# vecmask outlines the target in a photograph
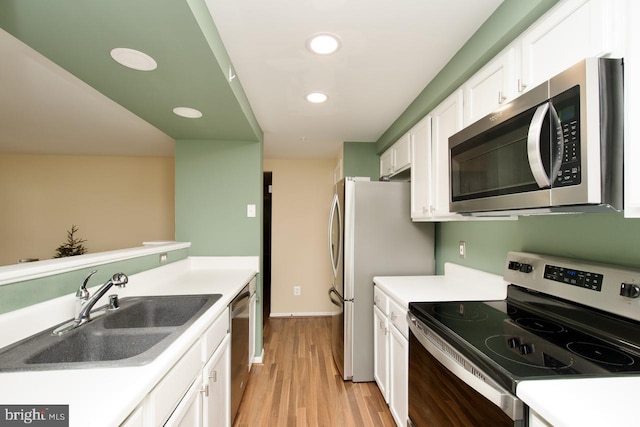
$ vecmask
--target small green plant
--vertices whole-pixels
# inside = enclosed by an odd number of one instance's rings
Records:
[[[72,225],[71,230],[67,231],[67,241],[56,249],[56,253],[53,258],[60,258],[79,255],[85,254],[87,250],[85,246],[81,243],[87,242],[85,239],[77,238],[76,239],[75,234],[79,229],[74,225]]]

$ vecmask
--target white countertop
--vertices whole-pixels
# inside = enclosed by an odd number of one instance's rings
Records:
[[[424,302],[486,300],[502,300],[506,298],[506,292],[507,284],[501,276],[477,270],[451,263],[445,263],[445,275],[421,276],[384,276],[374,277],[374,283],[401,306],[408,308],[408,302],[422,301]]]
[[[210,324],[224,311],[231,300],[257,272],[257,257],[246,257],[249,262],[243,262],[242,257],[233,259],[219,258],[191,258],[130,276],[126,288],[114,290],[120,297],[147,295],[202,294],[220,293],[224,295],[188,329],[165,351],[149,364],[136,367],[0,373],[0,404],[69,404],[70,427],[100,426],[112,427],[120,424],[140,403],[162,377],[197,340]],[[74,297],[70,295],[0,316],[0,328],[3,332],[1,347],[73,317]],[[15,327],[24,324],[24,328]]]
[[[525,381],[518,384],[516,393],[519,398],[548,422],[555,427],[592,427],[613,426],[620,427],[640,425],[640,420],[635,403],[640,385],[640,377],[618,377],[614,378],[601,378]]]

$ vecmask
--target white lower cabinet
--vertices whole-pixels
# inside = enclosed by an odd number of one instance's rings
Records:
[[[166,374],[147,396],[141,404],[126,420],[120,427],[155,427],[159,426],[176,427],[230,427],[230,356],[229,311],[227,307],[192,346]]]
[[[374,306],[374,347],[375,351],[374,364],[374,378],[386,402],[389,403],[389,390],[388,386],[389,380],[389,342],[388,338],[389,332],[387,316],[380,310]]]
[[[202,377],[203,391],[203,427],[207,427],[230,426],[230,349],[229,345],[230,341],[230,336],[228,335],[205,366]]]
[[[199,378],[196,378],[174,411],[169,419],[164,425],[166,427],[202,427],[202,403],[201,390]]]
[[[374,374],[376,382],[389,406],[390,411],[397,425],[403,427],[407,426],[408,414],[408,325],[406,318],[407,310],[391,299],[377,287],[374,287],[374,345],[375,349],[374,358]],[[386,313],[379,308],[387,307]]]

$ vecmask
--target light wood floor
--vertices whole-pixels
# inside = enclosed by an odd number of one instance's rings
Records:
[[[376,384],[346,382],[341,379],[332,358],[330,339],[330,317],[313,317],[309,318],[270,318],[265,328],[264,347],[264,365],[253,365],[248,384],[233,427],[284,426],[325,426],[329,427],[356,426],[396,426]]]

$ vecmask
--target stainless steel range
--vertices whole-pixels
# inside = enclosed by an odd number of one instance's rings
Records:
[[[429,303],[413,302],[409,304],[410,337],[409,362],[409,418],[412,425],[430,427],[458,425],[527,426],[528,409],[516,396],[518,383],[525,380],[557,379],[563,377],[596,377],[640,374],[640,271],[605,265],[527,253],[509,252],[503,277],[509,283],[507,299],[502,301]]]

